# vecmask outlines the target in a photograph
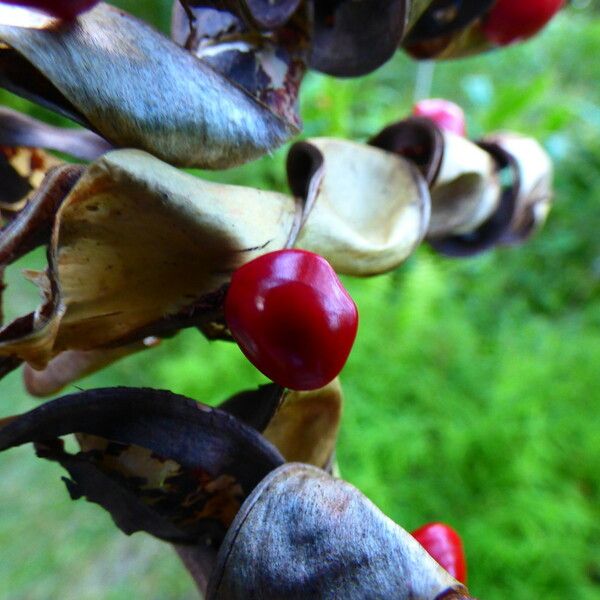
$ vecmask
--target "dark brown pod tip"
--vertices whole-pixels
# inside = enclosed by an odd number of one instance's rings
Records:
[[[371,145],[402,156],[413,163],[420,171],[430,187],[437,177],[442,161],[444,150],[444,139],[439,127],[430,119],[419,117],[410,117],[388,126],[367,142]]]
[[[409,0],[340,0],[336,2],[315,2],[315,20],[312,56],[310,62],[311,67],[328,74],[341,77],[356,77],[373,71],[389,59],[397,49],[405,30]]]

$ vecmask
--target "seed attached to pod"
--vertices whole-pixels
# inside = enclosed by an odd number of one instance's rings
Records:
[[[225,318],[230,331],[246,356],[259,370],[280,385],[297,390],[319,389],[336,377],[346,362],[357,332],[358,315],[356,306],[329,263],[322,256],[302,250],[292,249],[273,252],[262,256],[240,267],[233,275],[225,303]]]
[[[502,46],[517,42],[531,37],[540,31],[564,5],[564,0],[497,0],[483,22],[482,31],[489,41],[496,45]]]

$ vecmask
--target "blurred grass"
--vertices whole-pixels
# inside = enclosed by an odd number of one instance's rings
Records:
[[[472,137],[500,127],[532,134],[543,142],[556,160],[557,203],[546,228],[525,247],[501,250],[473,259],[458,262],[436,256],[424,248],[393,274],[365,280],[345,280],[362,314],[358,340],[342,376],[347,399],[338,455],[343,474],[407,530],[431,520],[445,520],[460,530],[467,548],[472,593],[488,600],[511,599],[600,598],[600,235],[600,106],[598,46],[600,21],[572,11],[558,18],[542,36],[527,44],[477,58],[437,65],[432,95],[449,97],[466,107]],[[1,454],[2,494],[0,501],[0,600],[177,599],[194,597],[193,587],[167,546],[139,534],[128,538],[116,531],[108,516],[92,505],[69,501],[56,466],[35,459],[29,446]],[[78,384],[85,388],[108,385],[143,385],[166,388],[212,403],[263,380],[234,345],[210,343],[188,330],[148,354],[132,357]],[[363,141],[385,124],[406,114],[411,104],[417,67],[400,54],[376,73],[359,80],[338,81],[311,73],[302,93],[305,136],[329,134]],[[215,179],[271,189],[285,189],[284,149],[271,157],[226,173],[203,174]],[[23,393],[18,372],[1,381],[2,416],[30,408],[37,404]],[[8,311],[14,316],[36,301],[34,288],[20,279],[18,264],[9,272]],[[15,104],[14,97],[1,91],[0,101]],[[32,110],[31,105],[19,100],[20,109]],[[164,24],[165,11],[153,15]],[[42,254],[26,260],[42,263]]]

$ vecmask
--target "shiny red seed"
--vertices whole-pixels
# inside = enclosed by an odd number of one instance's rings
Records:
[[[428,118],[436,123],[440,128],[454,133],[461,136],[466,136],[466,121],[464,112],[461,107],[453,102],[443,99],[434,98],[430,99],[425,99],[417,102],[413,108],[413,115]]]
[[[448,525],[442,523],[436,522],[427,524],[412,532],[413,537],[417,540],[434,559],[456,579],[466,585],[467,575],[466,561],[462,542],[457,532]]]
[[[323,257],[307,251],[293,249],[273,252],[262,256],[240,267],[233,275],[225,303],[225,318],[230,331],[246,356],[257,368],[275,382],[292,389],[307,390],[320,388],[336,377],[346,362],[357,332],[358,316],[355,304],[330,265]]]
[[[57,18],[65,20],[71,20],[81,13],[90,9],[100,1],[98,0],[0,0],[1,3],[24,7],[34,9],[40,11]]]
[[[526,39],[534,35],[546,25],[550,20],[564,5],[564,0],[497,0],[482,24],[482,30],[487,39],[494,44],[502,46]]]

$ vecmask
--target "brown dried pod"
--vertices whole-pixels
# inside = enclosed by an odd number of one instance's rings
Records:
[[[404,35],[424,12],[432,0],[340,0],[335,2],[314,1],[314,23],[313,46],[310,64],[313,69],[332,75],[346,77],[360,76],[376,69],[389,59],[397,49]]]
[[[540,144],[535,139],[511,132],[499,132],[485,137],[481,142],[482,146],[497,154],[502,152],[513,173],[513,189],[516,197],[515,204],[515,213],[511,222],[510,228],[500,240],[500,244],[510,244],[521,243],[542,227],[550,210],[553,197],[553,166],[550,157]]]
[[[293,124],[286,122],[238,86],[140,20],[102,2],[73,22],[46,29],[31,29],[0,24],[0,85],[60,113],[95,131],[115,145],[144,149],[172,164],[212,168],[226,168],[256,158],[277,147],[298,131]]]
[[[234,520],[219,551],[208,589],[207,600],[288,600],[354,598],[376,598],[384,600],[440,600],[444,598],[470,598],[465,588],[434,561],[413,537],[390,520],[353,486],[309,465],[289,463],[270,473],[247,499]]]
[[[552,161],[536,140],[512,133],[501,133],[485,138],[479,143],[495,160],[499,178],[505,174],[502,194],[497,208],[479,227],[465,234],[453,235],[429,240],[431,244],[438,252],[451,256],[470,256],[487,250],[495,246],[522,243],[544,223],[553,196],[552,187]]]
[[[300,0],[174,0],[173,11],[177,10],[177,4],[181,5],[193,22],[198,14],[194,9],[209,9],[227,12],[245,20],[249,20],[255,26],[265,30],[271,30],[281,27],[286,24],[301,4]]]
[[[164,391],[132,388],[109,388],[73,394],[47,403],[32,411],[0,422],[0,451],[34,441],[40,456],[60,463],[71,475],[66,485],[74,499],[84,496],[109,511],[118,526],[127,534],[142,530],[168,541],[217,547],[245,498],[267,473],[283,463],[283,458],[258,432],[225,412],[202,405],[190,399]],[[81,452],[69,454],[58,437],[76,432]]]
[[[162,337],[186,326],[202,325],[204,314],[214,312],[213,299],[219,307],[223,299],[221,289],[238,266],[263,253],[284,247],[296,218],[296,203],[288,196],[206,182],[182,172],[140,151],[123,150],[109,153],[90,166],[62,201],[54,219],[47,272],[37,274],[37,281],[48,298],[36,313],[18,321],[19,326],[10,324],[0,332],[0,355],[21,357],[37,369],[44,368],[53,357],[65,350],[92,350],[130,344],[150,336]],[[12,224],[26,230],[26,222],[16,221]]]
[[[59,127],[49,125],[32,117],[4,107],[0,107],[0,147],[26,147],[32,149],[42,149],[53,150],[66,153],[76,158],[86,160],[94,160],[112,148],[111,144],[93,132],[83,129]]]
[[[491,155],[476,144],[459,135],[441,129],[429,118],[411,117],[386,128],[371,140],[370,144],[403,156],[415,163],[427,179],[431,196],[431,216],[427,232],[427,239],[435,239],[474,230],[493,214],[500,200],[501,188],[496,171],[496,162]]]
[[[479,32],[478,25],[480,20],[494,4],[495,0],[434,0],[408,34],[403,42],[404,49],[415,58],[422,59],[429,59],[454,58],[487,50],[489,46]]]
[[[298,93],[302,79],[306,71],[310,42],[310,26],[308,12],[305,8],[292,17],[291,14],[271,30],[257,31],[237,2],[229,9],[217,10],[208,2],[201,6],[184,8],[179,2],[175,2],[173,9],[171,33],[174,40],[227,79],[233,81],[284,121],[300,129],[301,121],[298,112]],[[288,10],[295,11],[294,3],[279,2],[271,6],[273,13],[284,17]],[[268,20],[269,2],[255,2],[257,10]]]
[[[325,256],[339,272],[354,275],[365,276],[393,269],[409,256],[423,238],[429,223],[430,201],[426,183],[414,166],[402,158],[366,145],[329,138],[316,138],[294,144],[288,155],[287,165],[289,186],[296,197],[304,198],[307,212],[306,222],[300,231],[295,245]]]
[[[80,350],[68,350],[51,359],[45,368],[41,370],[36,370],[28,364],[23,365],[23,381],[26,391],[34,396],[43,397],[55,394],[72,382],[97,371],[110,364],[122,358],[149,348],[153,348],[160,343],[160,338],[147,338],[129,345],[84,351]]]
[[[280,405],[263,431],[263,436],[279,450],[287,462],[300,462],[313,465],[323,469],[330,469],[333,462],[341,416],[343,400],[342,389],[338,377],[325,387],[307,392],[286,390]]]

